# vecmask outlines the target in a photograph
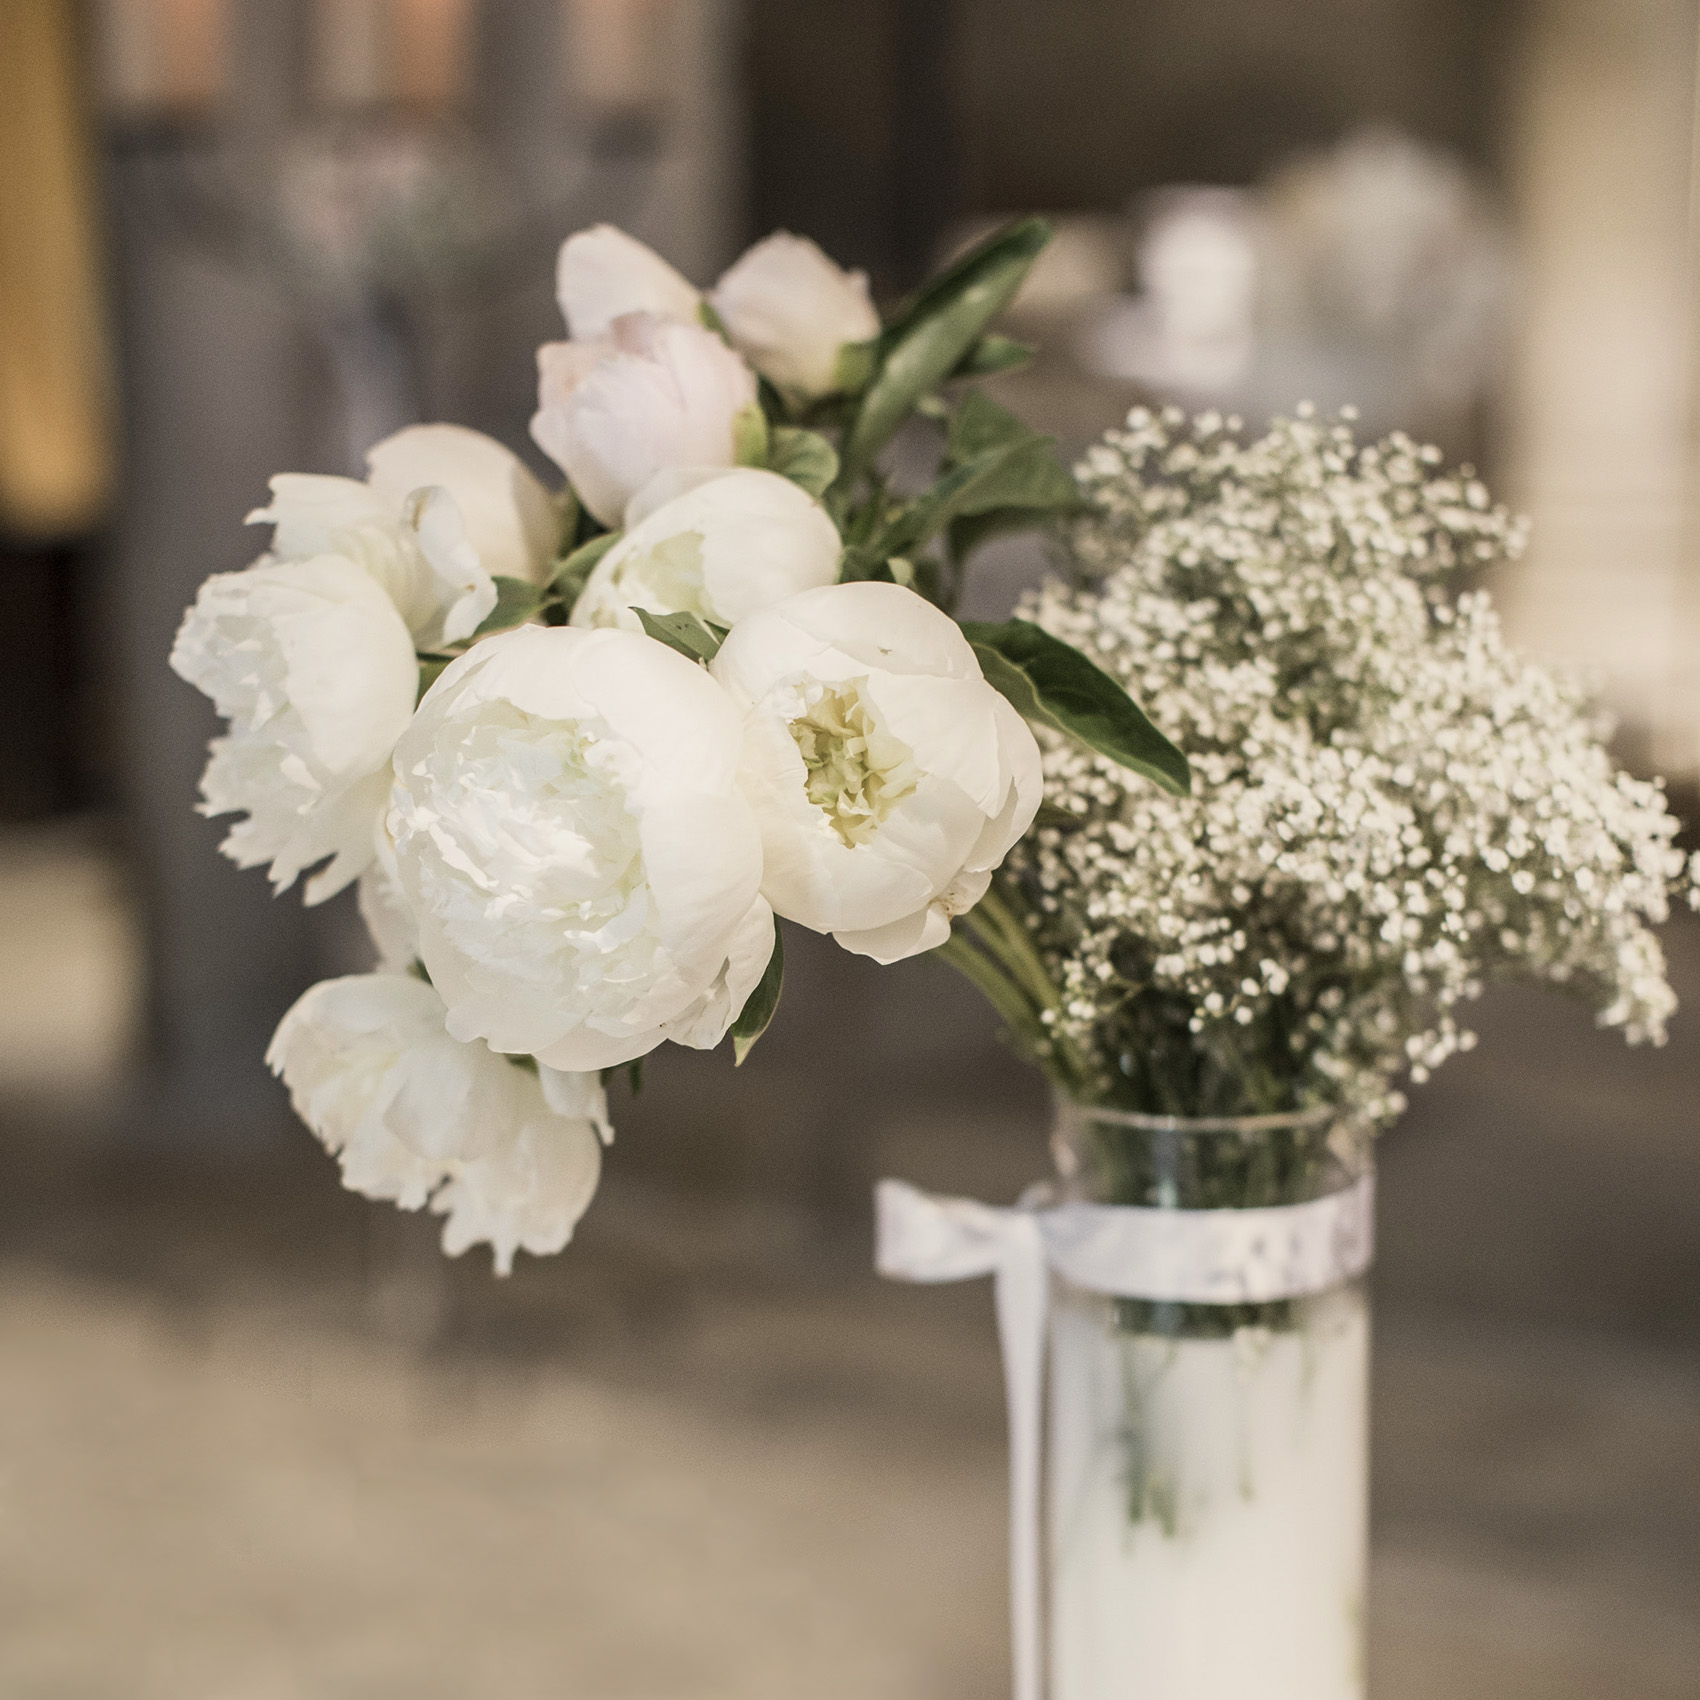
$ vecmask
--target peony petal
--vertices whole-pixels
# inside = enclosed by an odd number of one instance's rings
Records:
[[[919,767],[953,783],[985,814],[994,814],[1002,807],[1009,781],[1002,757],[995,705],[1005,700],[983,681],[932,677],[917,674],[881,672],[869,675],[863,691],[890,732],[910,748]]]
[[[833,934],[835,941],[853,953],[866,956],[883,965],[888,965],[938,947],[949,939],[951,923],[938,904],[929,905],[885,927],[852,931],[840,930]]]
[[[334,555],[287,561],[268,558],[246,572],[216,575],[204,585],[176,637],[170,661],[175,671],[208,694],[231,725],[228,735],[214,741],[202,786],[204,814],[246,813],[224,841],[224,852],[244,867],[270,862],[273,884],[282,890],[305,868],[332,855],[336,860],[308,886],[308,902],[320,901],[356,877],[372,858],[374,829],[387,787],[389,756],[412,711],[418,670],[408,629],[381,586],[354,560]]]
[[[666,1037],[676,1043],[696,1049],[711,1049],[720,1043],[765,972],[775,941],[773,911],[764,899],[754,901],[733,936],[726,963],[713,983],[691,1006],[663,1026]]]
[[[324,556],[250,573],[268,572],[279,592],[267,612],[286,666],[288,697],[306,728],[317,760],[333,775],[360,775],[384,763],[411,715],[417,690],[418,667],[410,634],[390,600],[363,570],[342,556]]]
[[[766,651],[769,676],[748,687],[750,700],[761,695],[786,668],[774,660],[788,644],[799,655],[829,651],[848,658],[862,670],[968,679],[982,678],[972,649],[954,620],[913,592],[886,582],[851,582],[805,591],[749,621],[756,630],[735,632],[721,652],[735,651],[727,666],[748,671],[739,652],[746,645]]]
[[[560,544],[560,514],[557,502],[517,456],[495,439],[454,424],[410,426],[378,444],[367,456],[370,488],[396,511],[411,492],[432,485],[447,490],[458,507],[468,540],[476,551],[485,573],[540,583]]]
[[[365,526],[381,527],[393,523],[397,507],[381,499],[366,483],[340,476],[284,473],[274,476],[268,483],[273,496],[269,506],[249,513],[246,524],[267,523],[274,525],[273,552],[282,559],[298,559],[338,552],[338,535]]]
[[[416,532],[420,554],[435,578],[433,607],[441,610],[441,630],[414,634],[423,645],[454,644],[470,638],[499,601],[497,586],[468,537],[459,504],[449,490],[439,485],[413,491],[405,500],[404,511]]]
[[[445,1165],[413,1153],[383,1125],[383,1113],[400,1086],[400,1070],[410,1050],[442,1038],[442,1000],[420,981],[402,976],[364,975],[319,983],[302,996],[281,1021],[265,1057],[270,1068],[283,1077],[298,1114],[327,1148],[339,1157],[345,1186],[369,1197],[392,1200],[404,1208],[417,1209],[446,1175]]]
[[[630,630],[642,629],[628,610],[640,607],[657,614],[683,611],[728,626],[755,610],[837,577],[842,544],[836,527],[817,502],[792,482],[764,470],[737,468],[700,480],[635,524],[598,563],[573,609],[572,624],[584,626],[618,624]],[[667,481],[665,473],[650,481],[649,490]]]
[[[623,519],[624,528],[629,531],[637,527],[659,508],[710,481],[734,475],[739,469],[723,466],[682,466],[664,467],[653,475],[632,497],[627,505]]]
[[[539,1081],[545,1102],[555,1115],[587,1120],[596,1127],[604,1145],[613,1142],[613,1130],[608,1111],[606,1091],[597,1072],[567,1072],[540,1064]]]
[[[971,870],[995,870],[1018,840],[1029,830],[1043,798],[1043,778],[1039,748],[1029,725],[1001,695],[995,704],[1002,754],[1009,773],[1009,790],[998,813],[989,820],[964,864]]]
[[[641,828],[645,871],[657,905],[662,944],[688,977],[701,968],[715,973],[724,957],[727,938],[756,900],[763,874],[762,845],[753,813],[742,795],[694,794],[660,800],[646,811]]]
[[[487,639],[447,668],[425,698],[397,751],[388,829],[409,908],[418,919],[418,953],[448,1007],[448,1033],[564,1071],[586,1072],[632,1060],[662,1042],[664,1028],[727,976],[733,938],[757,893],[761,850],[748,809],[735,790],[741,728],[738,713],[708,674],[655,640],[617,630],[525,627]]]
[[[539,1101],[536,1116],[526,1121],[510,1146],[486,1159],[465,1164],[433,1200],[432,1209],[446,1216],[442,1242],[446,1255],[457,1256],[474,1243],[490,1243],[497,1274],[509,1275],[515,1251],[522,1249],[534,1255],[551,1255],[563,1249],[594,1195],[600,1176],[601,1142],[589,1121],[551,1116]]]
[[[604,336],[614,319],[636,310],[685,320],[695,320],[700,300],[699,292],[682,275],[645,244],[606,223],[576,233],[563,243],[557,260],[557,298],[573,341],[582,342]]]
[[[624,1065],[648,1054],[666,1040],[666,1034],[657,1026],[632,1034],[607,1034],[580,1024],[535,1052],[538,1062],[564,1072],[595,1072]]]
[[[404,895],[394,876],[393,868],[383,866],[385,844],[381,838],[377,848],[377,860],[359,876],[357,899],[360,914],[379,956],[378,971],[384,974],[404,975],[408,973],[417,959],[416,929]],[[386,804],[389,777],[384,775]]]
[[[747,722],[740,786],[755,813],[763,845],[762,892],[778,914],[817,931],[885,925],[929,901],[958,865],[950,859],[955,840],[939,834],[934,857],[915,854],[930,814],[923,803],[908,834],[891,854],[880,854],[875,847],[887,828],[870,844],[849,846],[839,838],[824,814],[805,794],[803,761],[783,721],[757,714]]]
[[[578,497],[608,527],[622,525],[627,504],[657,473],[671,467],[732,466],[735,456],[734,420],[757,400],[754,375],[719,338],[698,324],[676,322],[645,311],[615,318],[604,341],[592,344],[548,345],[539,351],[539,410],[532,423],[533,437],[566,472]]]

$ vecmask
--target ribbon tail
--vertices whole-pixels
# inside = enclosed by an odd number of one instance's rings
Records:
[[[1010,1471],[1010,1577],[1014,1700],[1042,1700],[1042,1613],[1040,1543],[1043,1370],[1049,1291],[1048,1253],[1038,1221],[1028,1211],[995,1209],[971,1200],[932,1197],[902,1183],[886,1179],[876,1189],[876,1266],[883,1276],[914,1281],[950,1281],[990,1274],[995,1277],[995,1298],[1008,1412]]]
[[[1049,1274],[1044,1244],[1037,1222],[1030,1215],[1016,1214],[1008,1221],[1006,1247],[995,1273],[995,1297],[1008,1411],[1010,1472],[1010,1577],[1014,1700],[1042,1700],[1042,1596],[1040,1559],[1043,1366],[1047,1326]]]

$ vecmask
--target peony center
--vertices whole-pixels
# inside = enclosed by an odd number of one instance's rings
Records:
[[[805,789],[810,802],[822,811],[841,842],[850,847],[868,843],[888,817],[916,788],[918,774],[911,749],[885,729],[861,688],[861,680],[823,689],[805,714],[789,722],[789,729],[803,759],[806,771]]]

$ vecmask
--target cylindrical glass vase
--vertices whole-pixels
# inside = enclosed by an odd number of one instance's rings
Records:
[[[1050,1700],[1364,1700],[1364,1598],[1367,1557],[1367,1304],[1361,1278],[1271,1302],[1214,1304],[1106,1297],[1057,1280],[1052,1316],[1049,1467]],[[1254,1209],[1311,1203],[1357,1188],[1372,1164],[1370,1130],[1341,1110],[1248,1118],[1174,1119],[1086,1107],[1060,1101],[1054,1145],[1064,1199],[1184,1211]]]

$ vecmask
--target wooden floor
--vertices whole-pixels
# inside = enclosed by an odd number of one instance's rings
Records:
[[[446,1700],[498,1692],[514,1700],[793,1700],[978,1700],[1004,1687],[1001,1394],[984,1291],[882,1287],[859,1269],[854,1246],[612,1188],[574,1251],[498,1287],[479,1266],[438,1264],[426,1223],[365,1212],[313,1164],[210,1181],[163,1165],[108,1162],[44,1210],[14,1189],[0,1274],[0,1693],[21,1700]],[[1395,1313],[1383,1315],[1376,1367],[1376,1553],[1371,1624],[1375,1700],[1690,1700],[1700,1659],[1700,1362],[1664,1343]]]

